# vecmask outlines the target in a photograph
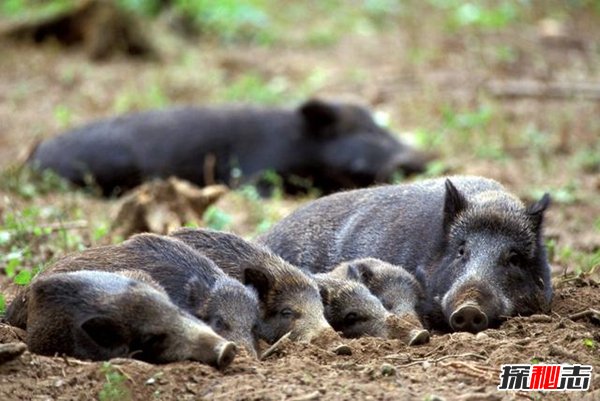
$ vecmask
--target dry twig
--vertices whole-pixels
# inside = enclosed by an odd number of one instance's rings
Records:
[[[260,358],[261,362],[267,358],[276,352],[285,341],[290,337],[291,333],[291,331],[284,335],[271,346],[266,350],[263,352]]]

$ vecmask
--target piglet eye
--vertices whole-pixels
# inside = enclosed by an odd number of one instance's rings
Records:
[[[460,258],[464,257],[466,252],[465,245],[463,244],[461,245],[460,245],[457,251],[457,257]]]
[[[216,331],[222,331],[226,329],[227,328],[227,324],[225,322],[221,317],[217,317],[214,321],[214,327]]]
[[[281,316],[287,318],[291,318],[293,315],[293,313],[292,309],[289,308],[285,308],[281,310],[280,313]]]
[[[354,312],[349,312],[344,318],[344,320],[346,324],[355,324],[358,319],[358,315]]]

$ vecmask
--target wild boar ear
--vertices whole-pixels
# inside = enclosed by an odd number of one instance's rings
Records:
[[[328,305],[330,302],[330,293],[329,289],[325,286],[319,286],[319,292],[324,306]]]
[[[306,102],[300,106],[299,110],[309,128],[309,133],[312,135],[317,135],[322,134],[321,129],[331,126],[338,120],[338,112],[335,106],[317,99],[313,99]]]
[[[243,282],[245,285],[249,285],[255,288],[258,294],[259,299],[261,302],[265,302],[269,293],[272,288],[272,281],[263,270],[252,267],[244,268],[243,275]]]
[[[460,213],[467,208],[468,204],[465,198],[458,190],[449,179],[446,179],[445,184],[446,193],[445,191],[444,210],[444,228],[448,228],[449,226]]]
[[[354,263],[349,265],[348,270],[348,277],[353,280],[360,282],[364,284],[368,283],[373,279],[374,273],[372,269],[368,264],[362,263]]]
[[[531,204],[526,207],[526,213],[530,218],[536,230],[540,228],[543,220],[543,216],[544,212],[549,206],[551,201],[551,196],[547,193],[545,193],[540,200]]]
[[[110,349],[127,348],[127,344],[125,330],[122,324],[111,318],[104,316],[94,316],[83,322],[81,326],[82,330],[96,343],[101,347]]]

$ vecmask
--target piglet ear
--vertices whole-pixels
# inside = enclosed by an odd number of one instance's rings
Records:
[[[126,355],[128,352],[125,329],[121,323],[109,317],[103,316],[95,316],[88,319],[82,323],[81,328],[93,341],[101,347],[112,350],[116,350],[122,348],[123,351],[118,354]]]
[[[243,282],[245,285],[249,285],[255,288],[258,294],[258,296],[261,302],[266,302],[268,295],[272,288],[273,284],[269,276],[263,270],[252,267],[244,268],[243,275]]]
[[[319,286],[319,291],[323,305],[326,306],[330,303],[331,299],[329,289],[325,286]]]
[[[461,212],[467,208],[468,204],[465,198],[458,190],[450,180],[451,179],[446,179],[445,183],[445,187],[444,214],[444,228],[447,229],[450,225]]]
[[[374,275],[372,268],[368,264],[359,262],[357,263],[353,263],[349,265],[348,270],[348,278],[365,284],[369,283],[372,279]]]
[[[299,110],[305,121],[308,128],[308,133],[317,136],[322,134],[322,129],[329,127],[335,123],[339,119],[337,107],[335,106],[317,99],[313,99],[306,102],[300,106]]]
[[[548,208],[551,202],[551,198],[549,194],[545,193],[540,200],[531,204],[526,207],[526,213],[530,218],[533,224],[536,231],[540,228],[542,224],[544,211]]]

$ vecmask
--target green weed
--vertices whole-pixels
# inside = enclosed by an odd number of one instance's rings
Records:
[[[27,167],[14,166],[5,170],[0,173],[0,189],[16,194],[26,199],[31,199],[50,192],[65,192],[70,189],[70,185],[67,181],[50,170],[41,171]]]
[[[6,311],[6,300],[4,294],[0,292],[0,316],[4,316]]]
[[[147,87],[147,89],[140,91],[136,89],[126,88],[116,95],[113,105],[113,110],[118,114],[139,110],[151,109],[164,107],[171,103],[169,98],[161,87],[156,82]]]
[[[64,105],[59,105],[54,108],[54,117],[57,122],[62,129],[66,128],[70,126],[72,121],[73,114],[71,109]]]
[[[210,0],[175,0],[174,5],[175,9],[191,20],[201,34],[213,36],[223,41],[230,42],[244,40],[248,41],[269,42],[271,38],[268,29],[271,23],[265,7],[265,1],[257,0],[247,0],[242,2],[235,0],[222,0],[217,2]]]
[[[106,381],[103,386],[98,395],[99,401],[125,401],[131,399],[131,393],[129,389],[126,385],[126,377],[108,362],[104,362],[101,367],[100,370]]]
[[[584,339],[583,340],[583,345],[588,348],[592,350],[595,350],[597,346],[596,340],[595,342],[594,339],[590,338],[586,338]]]
[[[224,230],[228,229],[231,225],[233,221],[233,217],[221,209],[214,205],[208,207],[203,216],[203,220],[206,225],[210,228],[216,230]]]
[[[31,18],[42,17],[48,15],[54,15],[72,7],[75,2],[72,0],[54,0],[48,1],[26,0],[3,0],[0,4],[0,13],[9,17],[22,17]]]
[[[223,93],[223,98],[229,102],[235,102],[246,103],[251,102],[265,104],[273,104],[280,103],[284,96],[285,91],[289,88],[289,82],[283,77],[276,77],[270,80],[266,80],[258,74],[250,73],[241,76],[226,87]]]

